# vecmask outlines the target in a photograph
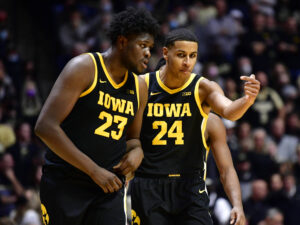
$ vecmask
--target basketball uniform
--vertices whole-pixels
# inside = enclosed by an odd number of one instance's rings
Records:
[[[113,172],[113,166],[119,163],[126,151],[126,131],[133,120],[139,106],[139,88],[138,77],[134,74],[127,71],[124,79],[120,84],[116,84],[109,75],[104,64],[103,59],[100,53],[88,53],[91,57],[94,63],[95,69],[95,74],[93,83],[87,90],[83,92],[70,113],[62,123],[61,127],[74,144],[101,167]],[[47,150],[41,185],[41,191],[40,195],[42,204],[43,222],[47,225],[62,225],[69,224],[76,225],[117,224],[124,225],[126,218],[124,204],[125,200],[124,187],[117,192],[105,194],[101,188],[87,175],[62,159],[52,151]],[[124,184],[125,181],[124,177],[119,175]]]
[[[186,224],[191,225],[201,225],[213,224],[208,211],[208,206],[209,200],[205,185],[206,163],[208,152],[208,148],[204,136],[208,115],[204,113],[202,109],[198,91],[199,83],[204,78],[193,73],[188,80],[182,87],[175,89],[170,89],[164,85],[159,76],[159,71],[145,75],[145,80],[148,86],[148,102],[143,115],[143,123],[141,133],[141,141],[144,152],[144,158],[141,165],[136,172],[135,177],[131,183],[132,215],[132,224],[151,225],[182,225]]]

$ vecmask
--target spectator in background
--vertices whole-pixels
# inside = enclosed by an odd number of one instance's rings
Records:
[[[224,87],[224,91],[225,97],[226,95],[229,99],[234,100],[238,99],[240,96],[239,92],[238,94],[237,86],[236,82],[231,78],[226,78],[225,81]]]
[[[245,214],[249,222],[249,225],[256,225],[265,218],[267,211],[269,208],[269,206],[267,202],[268,189],[266,181],[262,180],[256,180],[252,182],[252,191],[251,195],[248,200],[246,200],[244,204],[245,210]]]
[[[234,50],[238,43],[238,37],[241,31],[240,26],[233,18],[233,17],[227,14],[227,4],[225,0],[216,0],[215,5],[217,12],[217,16],[209,21],[207,25],[209,38],[211,42],[211,55],[216,53],[220,55],[228,61],[232,63],[234,56]]]
[[[286,116],[286,134],[287,134],[299,137],[298,138],[299,140],[300,136],[300,124],[299,111],[298,113],[293,111],[294,112],[292,112]]]
[[[272,118],[277,117],[284,118],[285,114],[285,110],[284,107],[283,102],[279,94],[273,89],[269,86],[268,77],[266,73],[262,71],[256,73],[256,78],[260,81],[261,85],[261,90],[255,102],[245,115],[244,119],[250,121],[253,127],[264,127],[268,129],[270,125]]]
[[[14,169],[17,177],[20,181],[25,187],[34,187],[36,186],[34,178],[35,178],[36,167],[42,163],[42,153],[39,148],[32,140],[32,129],[31,125],[27,122],[22,122],[17,125],[16,130],[17,140],[15,144],[6,150],[12,155],[15,162],[15,166]]]
[[[299,142],[298,138],[294,136],[285,134],[285,123],[283,119],[279,118],[276,118],[272,121],[271,126],[271,140],[273,140],[277,145],[276,161],[280,163],[289,161],[291,162],[295,162],[297,158],[296,155],[296,149]]]
[[[285,174],[283,179],[284,181],[284,193],[286,197],[286,201],[281,202],[285,208],[284,214],[285,216],[285,225],[292,225],[299,224],[300,201],[300,190],[298,186],[296,185],[296,181],[294,175],[291,173],[287,173],[289,174]]]
[[[25,192],[23,187],[15,175],[14,170],[14,165],[15,165],[12,157],[9,153],[5,153],[0,155],[0,184],[2,188],[1,187],[0,194],[0,217],[7,216],[8,216],[13,209],[15,209],[15,204],[17,201],[18,197],[23,196]]]
[[[300,185],[300,144],[298,144],[296,152],[297,154],[297,160],[294,164],[293,166],[293,170],[295,174],[296,182],[297,180],[297,185]]]
[[[15,87],[10,76],[6,73],[5,67],[3,63],[4,62],[0,60],[0,101],[3,102],[5,103],[3,104],[8,104],[8,101],[14,101],[16,97],[16,92]]]
[[[83,20],[82,15],[80,11],[76,9],[74,9],[70,12],[68,21],[61,26],[59,30],[59,34],[60,42],[62,46],[63,50],[63,54],[69,58],[80,54],[88,51],[89,47],[86,42],[86,36],[89,28],[86,22]]]
[[[237,133],[238,141],[239,148],[241,152],[247,152],[251,150],[249,149],[253,149],[253,140],[251,134],[251,130],[252,128],[250,123],[246,121],[242,121],[242,122],[238,124],[238,129]]]
[[[29,78],[25,80],[22,92],[21,99],[21,114],[24,118],[24,120],[28,121],[30,124],[32,128],[35,123],[37,118],[37,117],[41,109],[42,105],[41,99],[37,86],[36,82],[33,80]]]
[[[13,129],[10,125],[4,124],[0,124],[0,154],[4,153],[6,148],[7,148],[13,145],[16,141],[16,137]]]
[[[277,173],[274,173],[270,178],[269,182],[270,192],[269,190],[268,202],[270,206],[277,208],[283,211],[285,210],[285,205],[282,203],[286,200],[285,199],[283,188],[283,180],[281,174]]]
[[[268,144],[267,139],[266,131],[262,128],[257,128],[253,133],[254,144],[254,148],[248,152],[248,157],[251,163],[253,172],[257,178],[266,180],[267,181],[271,175],[272,174],[276,172],[277,172],[278,168],[275,162],[271,157],[267,149]]]
[[[247,33],[245,33],[241,39],[241,44],[239,47],[239,54],[246,54],[249,58],[250,56],[253,66],[254,71],[260,70],[267,71],[270,65],[269,58],[267,54],[267,42],[264,34],[266,27],[266,16],[260,13],[256,13],[250,18],[253,18],[252,25]]]
[[[282,212],[275,208],[271,208],[267,211],[266,218],[262,221],[257,225],[284,225],[284,217],[282,213]]]
[[[282,61],[291,69],[293,81],[300,72],[300,67],[299,63],[300,59],[300,33],[298,29],[298,26],[296,18],[292,17],[287,18],[287,19],[284,24],[284,28],[282,31],[280,35],[280,40],[278,43],[277,47],[279,54],[279,59]]]
[[[247,157],[247,154],[245,153],[240,153],[235,161],[236,163],[236,169],[238,177],[240,182],[241,187],[242,199],[244,203],[250,196],[252,191],[251,192],[252,187],[252,183],[255,178],[254,173],[253,175],[251,163]]]

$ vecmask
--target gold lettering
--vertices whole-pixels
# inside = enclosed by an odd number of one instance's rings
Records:
[[[109,109],[111,104],[110,98],[111,99],[109,94],[105,94],[104,104],[105,108]]]
[[[153,103],[149,103],[147,104],[148,106],[148,112],[147,117],[152,117],[153,115]]]
[[[131,101],[127,101],[127,106],[125,112],[127,114],[132,114],[130,115],[134,116],[134,111],[133,107],[134,109],[133,104]]]
[[[98,103],[99,105],[103,105],[103,99],[104,93],[101,91],[99,91],[99,98]]]
[[[164,113],[164,108],[163,104],[159,103],[155,103],[157,104],[154,104],[154,116],[157,117],[162,117]]]
[[[124,113],[124,109],[126,104],[126,100],[122,99],[119,99],[111,98],[112,104],[112,109],[113,111],[117,111],[118,109],[118,112],[123,113]]]
[[[171,104],[171,106],[170,108],[170,104],[164,104],[164,105],[166,112],[166,116],[169,117],[179,117],[182,105],[181,103],[177,103],[175,106],[175,104]]]
[[[189,103],[184,103],[181,115],[181,117],[185,116],[185,113],[187,117],[188,115],[190,118],[191,114]]]

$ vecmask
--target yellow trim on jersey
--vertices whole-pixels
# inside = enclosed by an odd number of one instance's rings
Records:
[[[201,105],[201,101],[199,95],[199,85],[202,79],[203,81],[204,77],[201,77],[197,82],[195,86],[194,95],[195,99],[201,115],[202,115],[203,119],[201,125],[201,129],[202,141],[204,146],[206,150],[206,156],[204,168],[204,181],[206,178],[207,169],[206,167],[206,163],[209,151],[209,148],[206,141],[205,136],[205,131],[207,126],[208,114],[206,114],[203,110]]]
[[[169,174],[168,177],[180,177],[182,175],[178,174]]]
[[[127,189],[128,188],[124,187],[124,194],[123,201],[124,209],[125,217],[125,221],[127,221]]]
[[[170,94],[173,94],[178,92],[186,88],[192,81],[196,75],[197,74],[192,73],[190,77],[185,84],[181,87],[175,89],[171,89],[164,85],[164,84],[161,80],[159,75],[159,71],[160,70],[156,71],[156,77],[157,81],[161,88]]]
[[[202,79],[203,81],[204,77],[201,77],[197,82],[195,86],[194,95],[195,95],[195,99],[201,114],[204,117],[208,117],[208,113],[207,115],[203,110],[201,105],[201,101],[199,95],[199,85]]]
[[[121,83],[117,84],[116,84],[109,74],[104,63],[103,58],[101,54],[97,52],[97,54],[99,57],[102,67],[107,78],[111,84],[115,89],[119,89],[120,88],[126,83],[128,76],[128,71],[126,71],[124,80]]]
[[[92,59],[94,63],[95,68],[95,72],[94,79],[92,84],[88,89],[81,93],[82,94],[78,97],[82,97],[85,96],[91,92],[95,87],[97,83],[98,72],[97,65],[96,61],[93,55],[94,54],[88,53],[87,53]]]
[[[138,104],[138,108],[139,110],[140,102],[139,87],[139,80],[138,75],[137,75],[133,73],[136,85],[135,84],[136,88],[137,100]]]
[[[204,177],[203,175],[204,179],[203,177],[204,181],[206,180],[207,170],[207,160],[209,152],[209,149],[205,149],[207,150],[206,153],[206,158],[204,164],[205,162],[204,169]]]
[[[149,90],[149,85],[150,73],[146,73],[145,76],[145,81],[148,88]]]

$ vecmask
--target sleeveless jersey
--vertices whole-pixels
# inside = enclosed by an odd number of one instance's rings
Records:
[[[62,123],[61,127],[74,144],[84,153],[88,156],[100,166],[109,170],[120,161],[126,151],[126,131],[133,120],[139,105],[139,88],[138,77],[134,74],[127,71],[124,79],[120,84],[116,84],[107,72],[103,59],[100,53],[87,53],[92,57],[95,68],[95,75],[93,83],[87,90],[83,92],[70,113]],[[63,166],[69,167],[72,166],[60,158],[53,152],[49,150],[46,155],[46,165]]]
[[[204,133],[206,126],[208,115],[204,113],[202,109],[198,91],[199,82],[204,78],[195,74],[191,74],[190,78],[182,87],[175,89],[170,89],[164,85],[159,76],[159,71],[157,71],[146,75],[145,79],[148,86],[148,102],[143,115],[143,123],[141,133],[141,137],[142,147],[144,151],[144,158],[141,165],[138,169],[138,174],[167,175],[171,177],[181,176],[179,174],[186,174],[198,172],[203,175],[206,165],[206,161],[208,152],[208,148],[205,140]]]

